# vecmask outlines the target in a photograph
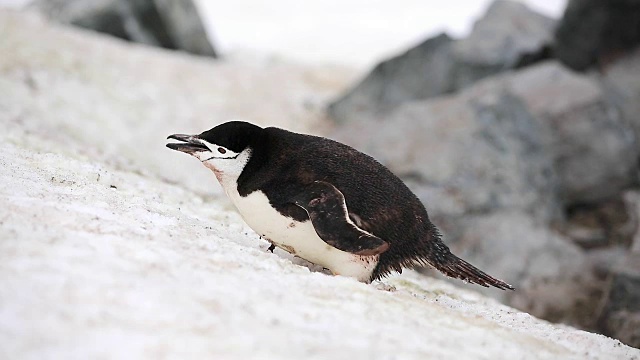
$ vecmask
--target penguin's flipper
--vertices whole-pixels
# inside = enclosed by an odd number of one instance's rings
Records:
[[[385,252],[390,247],[387,242],[360,228],[350,219],[344,196],[337,188],[328,182],[320,181],[315,181],[293,198],[291,202],[304,209],[307,213],[318,236],[328,244],[340,250],[358,255],[366,256],[375,255]]]

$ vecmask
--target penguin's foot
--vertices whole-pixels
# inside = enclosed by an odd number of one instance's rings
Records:
[[[272,242],[267,250],[268,251],[272,252],[273,253],[276,247]]]

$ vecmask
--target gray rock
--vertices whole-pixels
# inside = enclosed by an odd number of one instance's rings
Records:
[[[600,315],[599,322],[601,328],[606,335],[612,336],[633,347],[640,347],[640,253],[630,253],[625,260],[618,264],[612,275],[606,299]]]
[[[401,104],[408,101],[430,98],[453,90],[450,83],[452,70],[451,57],[451,49],[452,39],[444,33],[424,42],[401,55],[380,63],[358,84],[341,98],[329,106],[329,111],[334,119],[345,122],[351,119],[359,119],[374,116],[383,116]]]
[[[404,103],[450,93],[465,87],[483,78],[521,65],[524,58],[531,62],[531,56],[543,50],[551,40],[554,21],[534,12],[521,3],[502,0],[498,0],[491,4],[483,18],[477,21],[469,37],[459,41],[454,41],[444,34],[430,39],[402,54],[379,64],[357,85],[329,106],[329,113],[338,122],[385,117],[398,106]]]
[[[175,48],[180,49],[196,54],[216,57],[217,55],[209,38],[203,22],[200,17],[195,3],[191,0],[153,0],[156,6],[163,23],[173,42]]]
[[[634,131],[633,133],[639,146],[640,132],[640,101],[640,47],[637,50],[611,64],[601,76],[600,79],[606,92],[607,97],[621,109],[624,119]]]
[[[453,56],[456,62],[451,86],[455,89],[461,89],[483,78],[506,70],[515,68],[528,58],[544,50],[550,44],[555,24],[554,20],[531,10],[524,4],[517,2],[502,0],[496,0],[490,6],[484,16],[475,23],[472,31],[468,37],[456,42],[453,47]]]
[[[508,208],[515,208],[537,213],[541,219],[549,219],[560,207],[576,203],[593,202],[608,198],[636,181],[636,151],[634,138],[625,122],[621,121],[617,108],[607,101],[595,80],[573,73],[554,62],[548,62],[478,83],[455,96],[410,103],[400,107],[383,122],[357,121],[339,127],[332,136],[372,155],[406,180],[410,180],[423,200],[429,205],[429,198],[445,199],[445,208],[435,210],[436,215],[458,216],[470,213],[487,212]]]
[[[598,288],[602,289],[602,296],[604,296],[605,288],[609,285],[604,283],[608,281],[613,271],[617,265],[621,261],[625,259],[629,251],[629,249],[623,246],[612,246],[610,247],[606,247],[587,250],[585,254],[589,263],[595,278],[599,281],[603,282]]]
[[[555,321],[582,325],[584,311],[595,312],[601,298],[592,296],[593,277],[590,270],[590,264],[581,250],[567,239],[551,231],[542,223],[537,223],[528,214],[513,212],[498,212],[488,215],[470,217],[460,225],[464,229],[461,237],[451,244],[453,251],[485,271],[508,282],[517,289],[513,292],[497,292],[480,289],[480,291],[507,304],[523,310],[535,316]]]
[[[634,234],[632,236],[632,240],[630,248],[631,252],[640,254],[640,191],[629,191],[624,194],[624,198],[626,205],[627,203],[629,217],[637,224]]]
[[[200,55],[216,57],[216,53],[199,16],[196,6],[192,0],[178,0],[174,1],[160,0],[107,0],[89,1],[74,0],[70,1],[62,0],[40,0],[35,2],[33,6],[50,18],[60,22],[70,24],[105,33],[127,40],[165,48],[181,50]]]
[[[558,26],[555,36],[554,55],[569,67],[578,70],[584,70],[597,64],[603,66],[640,44],[640,3],[636,0],[570,0],[563,17]]]
[[[640,203],[640,193],[633,191],[628,191],[620,196],[594,204],[574,206],[566,210],[566,219],[560,227],[563,234],[570,238],[577,244],[585,249],[619,246],[629,248],[638,229],[638,207]]]
[[[543,141],[545,147],[549,149],[553,160],[555,171],[560,180],[557,193],[563,203],[568,205],[579,203],[592,203],[611,197],[632,184],[637,183],[637,158],[636,139],[618,107],[610,101],[597,80],[570,71],[555,62],[549,62],[517,73],[510,78],[508,91],[526,104],[526,108],[531,112],[531,117],[541,124],[545,130]]]
[[[555,205],[552,200],[556,186],[550,161],[541,143],[541,126],[532,119],[521,101],[501,91],[505,85],[502,79],[495,82],[480,84],[454,97],[441,98],[404,105],[390,115],[387,120],[374,126],[369,122],[352,122],[338,129],[332,136],[353,146],[373,156],[387,166],[395,173],[414,184],[414,189],[435,215],[450,216],[460,216],[470,213],[484,213],[503,208],[516,208],[534,211],[542,209],[548,214]],[[436,197],[432,210],[428,197]],[[424,192],[422,186],[428,187]]]

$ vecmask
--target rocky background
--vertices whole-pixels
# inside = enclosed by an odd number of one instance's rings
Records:
[[[12,347],[0,347],[0,356],[35,348],[60,355],[81,347],[84,355],[100,355],[100,349],[85,346],[104,334],[91,332],[108,326],[116,339],[127,339],[134,354],[188,356],[192,354],[245,357],[254,350],[285,358],[287,348],[298,356],[331,355],[304,333],[346,349],[364,351],[345,338],[358,329],[352,320],[379,314],[367,327],[384,322],[398,329],[391,338],[371,332],[357,344],[388,344],[365,350],[372,354],[389,354],[401,344],[416,348],[414,355],[438,357],[593,358],[633,358],[639,354],[622,345],[561,326],[550,326],[479,296],[414,274],[388,280],[399,292],[387,295],[346,279],[335,280],[292,264],[286,254],[270,255],[233,212],[206,169],[162,151],[167,133],[196,132],[233,117],[336,138],[374,156],[406,181],[424,203],[454,251],[490,273],[517,286],[518,292],[484,292],[511,306],[552,322],[561,322],[617,338],[631,346],[640,347],[640,192],[638,180],[640,117],[640,7],[632,0],[572,0],[560,22],[544,17],[517,3],[497,0],[464,40],[439,35],[381,64],[345,92],[353,73],[332,67],[306,67],[279,61],[230,56],[219,60],[191,1],[41,1],[30,7],[53,21],[80,26],[135,42],[193,53],[171,53],[73,29],[59,28],[30,15],[0,12],[0,121],[5,129],[2,154],[3,196],[10,205],[3,208],[0,274],[7,284],[0,294],[0,329]],[[429,341],[413,336],[424,332],[426,324],[409,320],[404,313],[427,307],[420,316],[434,321]],[[187,349],[161,345],[177,336],[195,347]],[[244,338],[243,348],[227,344],[224,334]],[[457,340],[471,343],[463,351],[451,346]],[[167,276],[180,281],[178,298]],[[319,321],[329,309],[337,311],[325,322]],[[365,297],[371,306],[366,313],[359,305]],[[48,333],[46,329],[63,325],[59,334]],[[241,324],[257,329],[249,335]],[[217,323],[238,326],[223,330]],[[284,300],[294,291],[295,302]]]
[[[549,320],[567,323],[613,336],[638,348],[640,344],[640,231],[638,226],[640,190],[638,186],[640,137],[640,5],[637,1],[571,0],[562,19],[556,22],[518,3],[499,0],[493,3],[467,38],[455,40],[442,33],[379,65],[327,108],[337,125],[330,135],[374,156],[411,185],[456,251],[490,273],[499,275],[519,289],[512,293],[485,292],[513,306]]]
[[[96,0],[92,1],[72,0],[36,0],[30,4],[34,9],[59,22],[109,34],[122,39],[154,46],[158,46],[169,49],[181,50],[200,55],[217,57],[217,54],[200,18],[196,4],[189,0]]]

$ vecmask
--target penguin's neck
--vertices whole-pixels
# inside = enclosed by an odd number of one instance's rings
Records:
[[[205,166],[213,172],[227,195],[233,192],[237,192],[238,180],[247,166],[252,155],[252,150],[249,147],[240,153],[235,159],[224,159],[218,160],[215,164],[205,163]]]

